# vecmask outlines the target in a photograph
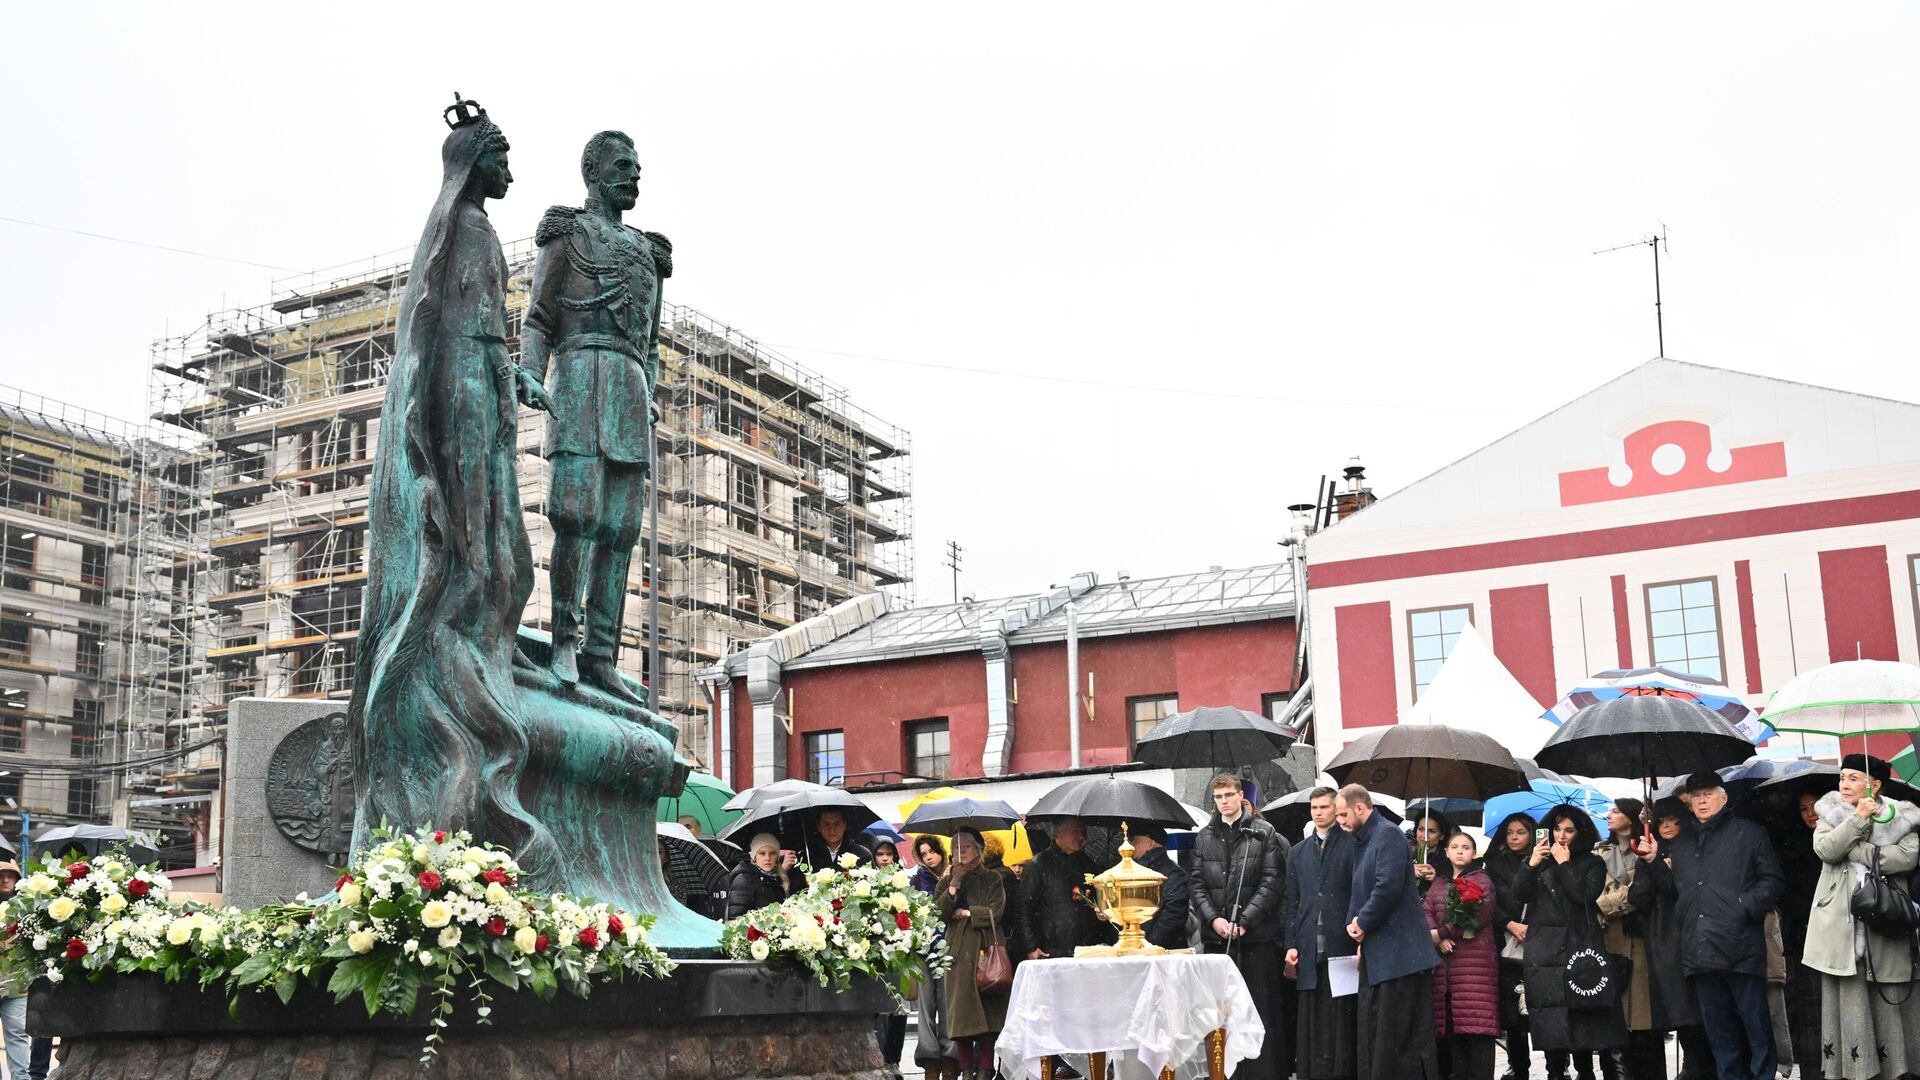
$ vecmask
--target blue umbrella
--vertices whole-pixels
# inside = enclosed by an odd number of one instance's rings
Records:
[[[1661,667],[1601,671],[1570,689],[1564,697],[1541,715],[1553,724],[1562,725],[1581,709],[1612,698],[1641,695],[1680,697],[1694,701],[1719,714],[1756,745],[1771,739],[1778,733],[1723,682]]]
[[[1744,762],[1716,770],[1730,796],[1736,798],[1747,795],[1761,785],[1776,779],[1783,779],[1805,773],[1818,767],[1816,763],[1805,758],[1779,759],[1753,757]],[[1679,776],[1669,779],[1654,789],[1655,800],[1676,796],[1687,777]]]
[[[888,839],[898,844],[903,844],[907,842],[907,838],[890,824],[883,821],[878,821],[862,830],[865,834],[871,837]]]
[[[1485,801],[1483,808],[1484,830],[1490,838],[1501,822],[1513,813],[1523,813],[1537,821],[1556,806],[1567,805],[1585,812],[1594,822],[1601,836],[1607,835],[1606,818],[1614,802],[1611,797],[1594,788],[1543,780],[1531,781],[1530,790],[1497,795]]]

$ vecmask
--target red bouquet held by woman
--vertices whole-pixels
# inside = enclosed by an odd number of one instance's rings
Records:
[[[1479,910],[1486,900],[1486,890],[1475,881],[1465,878],[1456,878],[1450,885],[1445,904],[1445,918],[1447,925],[1458,930],[1462,940],[1471,940],[1477,932]]]

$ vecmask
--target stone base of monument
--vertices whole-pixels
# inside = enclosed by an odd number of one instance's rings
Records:
[[[336,1006],[329,995],[307,985],[284,1007],[272,994],[245,993],[231,1016],[226,996],[139,975],[40,987],[30,997],[28,1031],[62,1037],[61,1080],[110,1080],[163,1077],[199,1080],[398,1080],[417,1077],[512,1080],[737,1080],[741,1078],[817,1078],[821,1080],[884,1080],[886,1075],[874,1037],[874,1015],[892,1011],[892,1000],[880,983],[858,981],[849,993],[837,994],[795,970],[729,961],[690,961],[665,980],[636,979],[597,987],[587,1000],[495,992],[490,1026],[478,1025],[470,1005],[463,1005],[448,1029],[437,1061],[424,1069],[418,1063],[430,1008],[425,993],[414,1018],[367,1017],[357,995]]]

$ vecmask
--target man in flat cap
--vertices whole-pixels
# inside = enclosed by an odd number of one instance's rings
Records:
[[[1702,770],[1687,777],[1681,795],[1691,808],[1693,821],[1682,821],[1681,833],[1666,849],[1672,863],[1657,858],[1654,838],[1643,837],[1637,850],[1656,890],[1676,896],[1675,915],[1680,930],[1682,969],[1692,987],[1721,1080],[1771,1080],[1777,1068],[1766,988],[1767,948],[1762,923],[1783,892],[1785,882],[1770,840],[1761,826],[1727,812],[1728,795],[1717,773]]]

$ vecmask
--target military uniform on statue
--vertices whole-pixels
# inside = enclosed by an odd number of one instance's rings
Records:
[[[1361,785],[1348,785],[1339,792],[1338,803],[1342,826],[1352,833],[1357,845],[1345,933],[1359,944],[1360,980],[1358,999],[1357,1080],[1434,1080],[1438,1079],[1432,995],[1432,969],[1439,963],[1401,833],[1373,811],[1370,794]]]
[[[1356,996],[1333,997],[1327,971],[1327,958],[1353,956],[1358,946],[1343,928],[1352,887],[1355,841],[1335,821],[1334,790],[1320,787],[1311,792],[1309,807],[1314,825],[1312,833],[1293,848],[1286,881],[1282,947],[1297,973],[1298,1018],[1294,1068],[1300,1080],[1348,1080],[1355,1075]]]
[[[1259,1057],[1242,1065],[1235,1073],[1237,1080],[1278,1080],[1287,1036],[1277,1014],[1279,984],[1284,976],[1280,944],[1285,862],[1278,836],[1269,823],[1254,816],[1236,776],[1222,773],[1211,784],[1216,813],[1195,836],[1189,863],[1190,906],[1200,922],[1203,951],[1229,955],[1245,982],[1267,1034]]]

